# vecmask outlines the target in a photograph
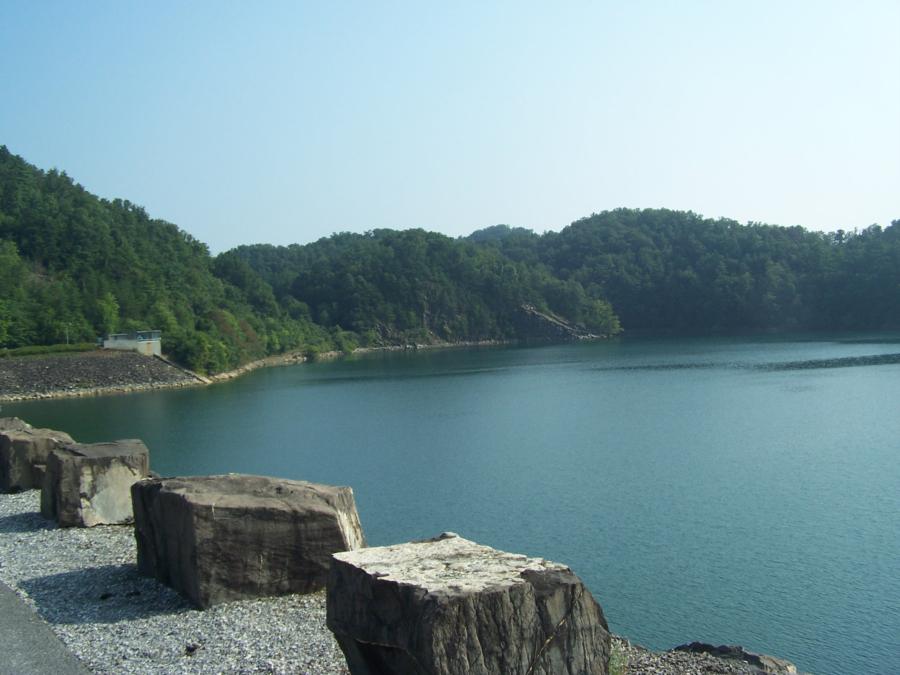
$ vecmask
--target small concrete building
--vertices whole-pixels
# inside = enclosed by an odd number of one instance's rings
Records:
[[[129,333],[112,334],[103,339],[103,348],[130,351],[135,351],[141,354],[149,356],[161,356],[161,331],[157,330],[150,330],[148,331],[137,331]]]

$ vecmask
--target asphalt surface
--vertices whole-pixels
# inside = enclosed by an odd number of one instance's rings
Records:
[[[83,665],[64,645],[47,623],[28,607],[25,602],[11,589],[0,581],[0,675],[88,675],[89,671]]]

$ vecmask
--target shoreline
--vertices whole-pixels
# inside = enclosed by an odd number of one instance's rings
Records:
[[[120,675],[152,672],[166,674],[243,673],[349,675],[344,657],[326,625],[325,591],[228,602],[201,611],[193,607],[168,586],[137,573],[133,525],[102,525],[91,528],[62,528],[40,516],[38,489],[12,494],[0,493],[0,580],[14,590],[22,602],[44,619],[65,645],[91,672]],[[756,675],[793,670],[761,670],[747,661],[675,650],[651,651],[611,632],[613,647],[610,675]]]
[[[105,387],[95,387],[80,389],[69,389],[14,395],[0,395],[0,404],[47,400],[54,400],[70,398],[84,398],[96,396],[115,395],[121,395],[159,390],[187,388],[206,386],[202,381],[179,383],[121,385]]]
[[[73,384],[65,387],[45,390],[36,387],[30,391],[12,394],[0,393],[0,404],[6,403],[113,395],[120,395],[160,390],[208,386],[230,381],[262,368],[291,366],[345,358],[350,356],[382,352],[413,352],[444,349],[499,346],[514,344],[514,341],[486,340],[449,343],[396,345],[377,347],[359,347],[349,353],[333,350],[316,354],[314,358],[308,358],[303,350],[296,350],[255,360],[231,370],[208,376],[201,375],[179,365],[164,357],[139,357],[157,360],[173,370],[179,371],[184,377],[171,381],[147,382],[123,382],[110,385],[79,387]],[[71,359],[85,358],[84,354],[95,355],[102,352],[87,352],[61,355],[50,355],[58,358]],[[8,357],[0,362],[1,369],[4,362],[21,361],[28,359],[45,359],[49,357]]]
[[[87,352],[23,357],[9,357],[0,359],[0,403],[120,394],[158,389],[179,388],[208,384],[208,380],[163,358],[143,356],[134,352],[96,350]]]

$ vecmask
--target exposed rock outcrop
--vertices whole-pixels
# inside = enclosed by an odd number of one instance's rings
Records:
[[[705,654],[728,661],[735,661],[748,664],[762,673],[773,675],[796,675],[798,671],[794,664],[786,660],[767,655],[750,652],[738,645],[725,645],[715,646],[710,644],[698,642],[676,646],[673,651],[686,652],[696,654]]]
[[[717,657],[705,652],[692,652],[675,649],[659,652],[652,651],[633,643],[622,637],[613,636],[613,645],[610,670],[631,675],[765,675],[764,671],[744,661]]]
[[[127,439],[107,443],[81,444],[72,443],[52,452],[47,463],[41,498],[41,511],[45,518],[55,519],[61,527],[89,527],[100,524],[119,524],[132,522],[131,485],[149,474],[149,452],[145,444],[137,439]]]
[[[74,440],[66,433],[48,429],[34,428],[18,418],[2,418],[2,423],[6,428],[0,427],[0,492],[14,492],[41,487],[46,463],[51,452]]]
[[[532,305],[523,304],[515,316],[516,325],[520,335],[525,336],[530,339],[559,340],[565,341],[570,340],[594,339],[600,336],[591,333],[583,328],[570,323],[561,317],[550,313],[541,311]]]
[[[327,589],[327,626],[335,633],[353,675],[400,674],[434,675],[543,674],[548,675],[607,674],[611,638],[601,609],[579,578],[564,565],[499,551],[448,533],[432,540],[335,554]]]
[[[364,547],[365,542],[351,489],[268,477],[229,474],[220,476],[152,479],[136,483],[132,489],[139,572],[163,581],[201,608],[225,601],[262,596],[312,592],[325,586],[332,553]]]
[[[30,424],[17,417],[0,417],[0,431],[19,431],[32,428]]]

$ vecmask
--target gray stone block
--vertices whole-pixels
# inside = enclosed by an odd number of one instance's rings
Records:
[[[327,590],[327,624],[341,646],[352,675],[441,675],[542,674],[546,675],[607,674],[611,640],[602,610],[577,576],[564,565],[495,550],[448,533],[430,541],[366,549],[334,555]]]
[[[262,596],[312,592],[325,586],[332,553],[363,547],[365,543],[351,488],[257,476],[231,475],[143,480],[132,487],[139,572],[168,584],[201,609],[220,602]]]
[[[2,418],[9,425],[6,429],[0,428],[0,492],[13,492],[42,487],[43,472],[40,468],[36,469],[35,465],[45,465],[51,452],[75,441],[68,434],[54,430],[34,428],[16,418]],[[9,420],[14,420],[19,423],[10,423]]]
[[[30,424],[19,418],[15,417],[2,417],[0,420],[0,431],[18,431],[32,428]]]
[[[46,464],[38,463],[32,464],[32,472],[33,482],[35,486],[43,486],[45,480],[46,474]]]
[[[41,496],[41,514],[48,518],[55,519],[61,527],[81,526],[88,527],[100,524],[119,524],[132,522],[131,485],[149,474],[149,452],[145,444],[137,439],[126,439],[106,443],[84,444],[72,443],[52,452],[48,460]]]

